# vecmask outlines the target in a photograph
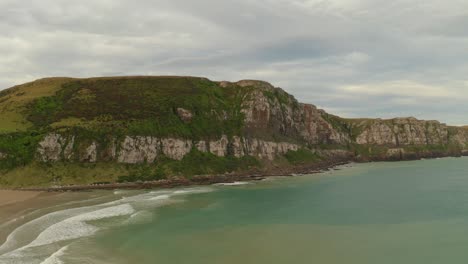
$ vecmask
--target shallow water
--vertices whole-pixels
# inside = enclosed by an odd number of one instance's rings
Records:
[[[449,158],[445,159],[393,163],[358,164],[339,170],[310,176],[274,178],[255,183],[198,187],[170,190],[98,192],[66,194],[40,198],[45,200],[8,217],[0,217],[1,238],[0,263],[228,263],[413,263],[466,263],[468,256],[468,158]]]

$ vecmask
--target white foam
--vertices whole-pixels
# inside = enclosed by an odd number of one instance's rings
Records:
[[[6,240],[0,247],[0,254],[16,247],[18,242],[16,237],[30,236],[36,233],[40,232],[49,226],[65,219],[91,210],[94,206],[84,207],[68,209],[63,210],[50,213],[30,221],[18,227],[10,233]]]
[[[176,195],[188,194],[203,193],[212,192],[213,190],[212,188],[202,187],[200,188],[188,188],[174,191],[173,194]]]
[[[237,182],[227,183],[220,183],[214,184],[217,186],[234,186],[247,185],[252,183],[247,182],[235,181]]]
[[[0,247],[0,263],[9,259],[17,259],[21,263],[20,259],[24,259],[27,256],[37,256],[38,250],[44,255],[43,246],[48,248],[48,245],[70,240],[91,236],[99,231],[99,227],[93,225],[87,222],[108,218],[120,216],[128,216],[127,220],[118,224],[131,224],[136,222],[145,221],[154,215],[149,210],[171,202],[175,202],[180,201],[171,199],[174,196],[210,192],[215,189],[204,187],[195,187],[176,190],[165,190],[153,191],[127,197],[123,197],[117,200],[100,204],[67,209],[52,212],[32,220],[18,227],[10,233],[6,240]],[[100,199],[98,198],[89,199],[89,200]],[[25,238],[30,238],[30,240],[25,240]]]
[[[102,209],[79,215],[65,220],[51,226],[41,233],[36,240],[35,240],[28,246],[37,246],[49,244],[56,242],[73,239],[81,237],[90,236],[100,229],[86,222],[96,220],[120,216],[130,215],[135,212],[131,205],[127,204],[123,204]]]
[[[50,226],[39,234],[37,238],[27,245],[6,254],[3,256],[10,257],[15,256],[20,257],[22,256],[22,252],[31,248],[74,239],[91,236],[97,232],[99,228],[88,223],[90,221],[120,216],[132,215],[135,211],[131,205],[127,204],[119,205],[97,210],[71,217]]]
[[[160,190],[156,191],[152,191],[147,194],[165,194],[170,193],[173,191],[165,190]]]
[[[170,199],[170,195],[158,195],[158,196],[150,198],[149,200],[153,200],[151,201],[158,200],[165,200]]]
[[[41,264],[61,264],[65,263],[61,260],[61,258],[65,253],[68,248],[68,245],[63,247],[56,252],[54,253],[49,257],[40,263]]]

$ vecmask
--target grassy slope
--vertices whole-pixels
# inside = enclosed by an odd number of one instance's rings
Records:
[[[27,112],[27,106],[34,100],[41,97],[54,95],[55,92],[60,89],[62,84],[71,80],[70,78],[46,78],[48,79],[43,79],[17,86],[11,88],[0,92],[0,114],[2,118],[0,125],[0,133],[5,133],[21,131],[25,131],[33,126],[31,122],[27,120],[25,112]]]
[[[115,133],[160,136],[176,136],[188,138],[198,138],[217,137],[223,134],[239,134],[242,124],[243,117],[240,112],[240,105],[249,88],[234,87],[236,89],[222,88],[215,83],[203,78],[181,77],[121,77],[119,78],[106,78],[78,79],[63,83],[61,88],[52,96],[40,97],[28,104],[25,116],[34,128],[58,128],[81,127],[93,131],[111,131]],[[187,123],[181,120],[177,114],[178,107],[190,110],[194,115],[193,120]]]
[[[242,134],[243,126],[242,102],[249,98],[251,90],[259,87],[241,87],[234,84],[222,87],[217,83],[204,78],[188,77],[145,77],[122,77],[79,79],[69,78],[48,78],[10,88],[0,92],[0,152],[10,154],[4,159],[0,160],[0,186],[15,186],[103,182],[123,180],[148,180],[162,178],[172,175],[190,176],[198,174],[221,173],[261,166],[260,162],[250,157],[239,159],[231,157],[220,158],[208,153],[193,151],[180,162],[162,158],[157,164],[132,166],[113,163],[86,164],[72,163],[42,164],[33,161],[38,142],[47,132],[54,131],[77,134],[77,142],[98,141],[99,145],[104,147],[107,143],[109,133],[115,136],[132,135],[147,135],[159,137],[171,136],[195,139],[216,139],[223,134],[230,136]],[[337,130],[347,133],[354,139],[367,127],[376,120],[370,119],[346,119],[326,113],[321,115]],[[353,151],[364,158],[384,156],[390,146],[364,146],[351,144],[344,146],[329,145],[317,146],[326,149],[345,149]],[[308,151],[302,149],[296,152],[289,152],[282,160],[283,164],[300,164],[314,162],[321,158]],[[265,90],[264,94],[272,101],[276,100],[282,104],[297,104],[294,98],[280,90]],[[451,151],[447,146],[409,146],[408,150],[417,153]],[[189,110],[194,114],[192,122],[185,122],[176,114],[179,107]],[[286,137],[278,134],[274,138]],[[391,123],[392,119],[383,121]]]
[[[51,164],[45,164],[34,161],[37,144],[44,135],[51,131],[77,134],[76,142],[88,142],[97,140],[100,146],[105,147],[109,135],[147,135],[159,137],[170,136],[197,139],[218,139],[223,133],[230,136],[240,134],[243,126],[242,102],[247,99],[252,88],[233,85],[224,88],[215,83],[203,78],[185,77],[116,77],[109,78],[74,79],[70,78],[49,78],[14,87],[0,93],[1,116],[7,118],[0,126],[0,152],[8,153],[7,158],[0,160],[0,186],[15,186],[59,184],[147,180],[163,178],[169,175],[192,175],[221,173],[258,167],[260,162],[251,157],[239,158],[229,157],[221,158],[211,154],[193,151],[181,161],[174,161],[163,157],[156,164],[126,165],[111,163],[85,164],[67,162]],[[185,122],[176,114],[179,107],[189,110],[194,114],[192,122]]]

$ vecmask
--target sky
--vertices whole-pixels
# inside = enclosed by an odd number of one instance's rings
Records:
[[[0,0],[0,89],[44,77],[57,76],[80,77],[130,75],[180,75],[201,76],[216,80],[261,79],[286,90],[302,102],[314,104],[331,113],[346,117],[381,117],[412,116],[423,119],[437,119],[452,125],[468,124],[468,0],[203,0],[82,0],[78,1],[60,0]]]

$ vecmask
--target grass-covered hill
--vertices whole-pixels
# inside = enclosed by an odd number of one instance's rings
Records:
[[[387,120],[373,119],[345,119],[329,114],[310,105],[302,104],[284,91],[263,81],[216,82],[196,77],[144,76],[77,79],[73,78],[46,78],[0,91],[0,186],[21,186],[125,181],[152,180],[175,176],[190,177],[194,175],[231,172],[277,170],[277,168],[301,166],[324,160],[343,159],[373,160],[400,159],[463,154],[466,149],[468,130],[464,128],[449,127],[436,121],[422,121],[411,118],[399,118]]]
[[[237,89],[222,88],[216,83],[203,78],[183,77],[116,77],[110,78],[75,79],[69,78],[48,78],[21,85],[0,92],[0,114],[2,118],[0,129],[1,133],[21,132],[32,130],[57,129],[73,127],[81,127],[93,130],[101,130],[110,129],[114,132],[118,130],[125,133],[146,134],[157,136],[172,136],[195,137],[218,135],[222,133],[234,133],[240,126],[239,106],[248,88],[235,87]],[[177,116],[177,108],[186,109],[194,113],[194,119],[188,124]],[[227,121],[219,117],[227,114],[231,117]]]

